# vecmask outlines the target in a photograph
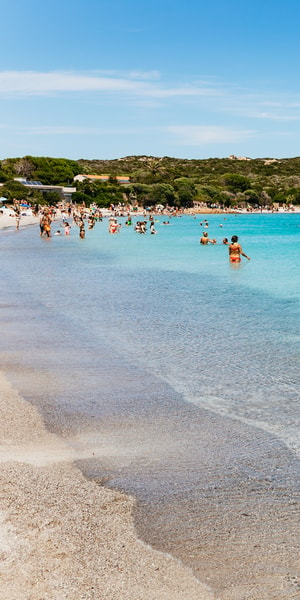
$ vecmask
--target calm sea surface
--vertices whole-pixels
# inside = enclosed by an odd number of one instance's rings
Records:
[[[300,214],[254,215],[208,215],[210,238],[217,238],[219,244],[202,247],[199,243],[204,218],[187,216],[170,219],[170,225],[163,225],[161,216],[156,223],[157,235],[139,235],[130,227],[123,227],[118,235],[108,235],[108,221],[104,219],[80,241],[77,226],[72,226],[70,238],[40,239],[38,227],[0,232],[1,272],[0,307],[1,341],[1,364],[22,394],[39,408],[49,428],[68,439],[78,453],[78,466],[89,476],[130,493],[137,498],[136,525],[140,537],[160,550],[170,552],[192,567],[197,576],[213,587],[222,598],[296,598],[294,547],[286,540],[287,526],[295,527],[295,504],[299,498],[300,273]],[[237,266],[228,264],[228,249],[221,240],[237,234],[245,252],[252,258]],[[288,565],[273,590],[271,582],[264,590],[265,574],[277,572],[276,555]],[[89,448],[94,458],[84,458],[84,449]],[[252,566],[264,563],[263,574]],[[277,548],[270,559],[269,543]]]

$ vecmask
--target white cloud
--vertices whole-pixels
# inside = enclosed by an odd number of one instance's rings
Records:
[[[172,126],[165,128],[169,133],[174,134],[177,138],[179,143],[183,145],[194,145],[216,143],[237,143],[249,138],[256,136],[257,132],[253,130],[239,130],[221,126],[192,126]]]
[[[166,134],[170,134],[176,138],[178,144],[187,145],[191,145],[223,143],[237,143],[256,136],[257,132],[253,130],[239,130],[227,127],[219,126],[170,126],[162,128],[146,127],[126,127],[122,128],[118,127],[84,127],[75,125],[65,126],[56,125],[50,126],[42,126],[36,126],[20,127],[10,130],[12,134],[31,136],[74,136],[84,136],[115,135],[119,136],[138,135],[147,135],[155,133],[161,136]]]
[[[97,128],[93,127],[69,126],[63,126],[55,125],[53,126],[43,126],[19,127],[11,130],[11,133],[19,135],[32,136],[47,136],[51,135],[58,136],[81,136],[118,135],[118,136],[125,135],[140,134],[145,135],[146,133],[153,132],[153,128],[124,128],[120,129],[119,127],[101,127]]]
[[[266,120],[281,121],[285,122],[292,121],[299,121],[300,119],[300,114],[296,115],[290,115],[277,113],[269,112],[259,112],[255,114],[255,117],[261,119]]]
[[[82,94],[103,105],[112,101],[122,104],[123,109],[128,104],[145,109],[157,109],[173,102],[183,107],[185,103],[202,114],[209,113],[208,119],[214,120],[211,115],[227,115],[249,121],[286,123],[300,121],[300,102],[296,93],[290,97],[287,92],[253,91],[249,88],[243,89],[232,83],[221,83],[209,78],[205,80],[198,79],[191,82],[173,82],[163,81],[159,71],[130,71],[124,72],[99,70],[86,72],[66,71],[39,72],[35,71],[0,71],[0,99],[20,98],[38,96],[45,98],[72,94],[73,99],[76,94],[82,99]],[[255,135],[251,128],[241,130],[223,127],[198,127],[170,129],[168,130],[182,140],[190,140],[182,143],[212,143],[216,140],[235,142]]]
[[[149,90],[146,92],[153,97],[158,97],[162,98],[184,96],[190,97],[201,96],[222,96],[223,94],[221,91],[210,87],[211,88],[201,87],[203,88],[191,87],[180,87],[176,88],[153,88],[149,94]]]
[[[132,90],[137,88],[139,84],[131,80],[111,77],[102,77],[91,75],[72,73],[42,73],[29,71],[27,72],[0,72],[0,93],[10,93],[12,92],[33,95],[37,95],[55,92],[93,91]]]
[[[182,86],[169,88],[165,86],[153,83],[159,76],[158,72],[140,73],[133,72],[125,76],[114,76],[110,73],[106,74],[62,72],[46,72],[48,73],[29,71],[5,71],[0,73],[0,95],[16,94],[27,95],[47,95],[55,93],[68,92],[116,92],[127,93],[133,96],[163,98],[181,96],[195,96],[220,95],[220,90],[215,89],[204,84],[201,86]]]
[[[291,108],[300,108],[300,102],[283,102],[265,101],[263,104],[266,106],[278,108],[288,109]]]
[[[247,93],[231,94],[229,89],[228,94],[222,99],[223,103],[223,111],[232,115],[254,120],[284,122],[300,120],[300,102],[296,99],[292,101],[286,99],[286,93],[276,92]],[[267,96],[272,96],[273,100],[268,99]]]
[[[136,71],[130,71],[127,76],[131,79],[150,80],[159,80],[160,78],[160,73],[157,71],[153,70],[153,71],[146,72]]]

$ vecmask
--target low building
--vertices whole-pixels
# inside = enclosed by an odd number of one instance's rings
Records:
[[[72,202],[72,194],[76,192],[76,187],[65,186],[45,185],[38,181],[29,181],[23,178],[14,178],[14,180],[22,184],[26,187],[39,190],[41,193],[46,194],[50,192],[57,192],[60,196],[63,201],[68,203]]]
[[[231,155],[228,157],[230,160],[247,161],[251,161],[252,159],[248,157],[240,156]]]

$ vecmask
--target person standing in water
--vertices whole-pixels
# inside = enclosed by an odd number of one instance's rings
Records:
[[[21,217],[20,209],[18,208],[15,209],[16,226],[16,230],[19,230],[20,223]]]
[[[211,244],[215,244],[216,242],[216,240],[214,239],[210,239],[208,238],[208,234],[207,232],[203,232],[203,234],[201,238],[200,239],[200,244],[205,245]]]
[[[86,238],[85,237],[85,224],[83,219],[81,219],[79,226],[79,237],[82,239]]]
[[[249,260],[250,260],[250,256],[249,258],[243,251],[241,246],[238,242],[238,236],[234,235],[231,239],[231,243],[229,246],[229,259],[231,263],[237,263],[241,262],[241,256],[243,256]]]
[[[42,220],[42,227],[41,231],[42,231],[41,235],[43,235],[45,234],[47,238],[51,237],[51,216],[49,212],[47,212],[43,215]]]
[[[156,234],[157,232],[155,228],[154,222],[153,219],[150,223],[150,233],[152,234]]]

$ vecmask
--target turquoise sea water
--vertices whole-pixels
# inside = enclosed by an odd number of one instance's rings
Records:
[[[288,496],[290,504],[299,492],[299,425],[300,291],[299,263],[300,251],[300,214],[208,215],[210,238],[217,238],[219,244],[202,247],[199,243],[204,217],[185,216],[170,219],[170,225],[163,225],[164,216],[156,222],[157,235],[139,235],[130,227],[123,227],[118,235],[109,235],[106,218],[80,241],[77,227],[72,226],[70,238],[56,237],[41,239],[37,228],[0,232],[1,272],[0,312],[2,334],[0,344],[2,366],[26,398],[38,406],[49,428],[68,439],[78,449],[93,448],[95,459],[79,457],[78,464],[87,476],[101,479],[132,494],[137,498],[136,525],[140,536],[158,548],[178,556],[220,593],[218,586],[200,551],[200,539],[214,539],[207,523],[218,522],[215,545],[220,534],[229,555],[231,546],[225,534],[227,521],[250,504],[257,507],[282,506]],[[244,250],[252,259],[237,266],[229,264],[227,247],[222,244],[222,238],[237,234]],[[242,570],[241,557],[232,560],[232,572]],[[263,517],[269,519],[267,507]]]

